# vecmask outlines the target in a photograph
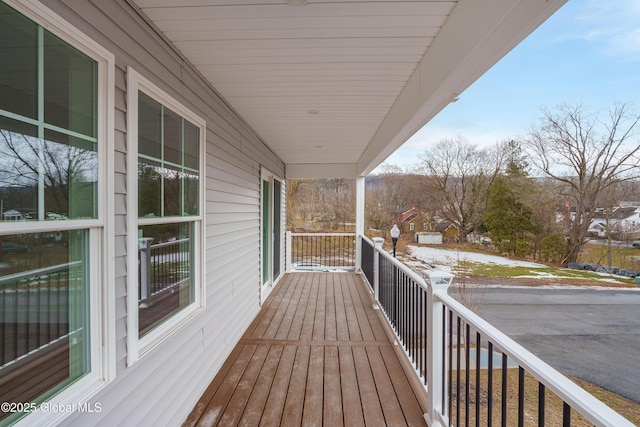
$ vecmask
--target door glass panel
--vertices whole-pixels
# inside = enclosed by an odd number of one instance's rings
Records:
[[[273,279],[275,280],[280,274],[280,253],[281,211],[281,182],[277,180],[274,180],[273,191]]]

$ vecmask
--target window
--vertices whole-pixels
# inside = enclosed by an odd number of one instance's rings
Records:
[[[423,223],[423,229],[424,231],[428,231],[429,229],[428,223]]]
[[[415,224],[414,223],[410,223],[409,226],[410,231],[413,231],[415,227]]]
[[[201,269],[203,256],[202,237],[202,212],[203,186],[201,173],[203,169],[204,121],[171,98],[164,92],[133,70],[129,68],[129,123],[138,123],[129,133],[129,169],[138,172],[129,176],[130,206],[134,207],[130,213],[130,229],[138,231],[130,235],[130,247],[139,248],[129,257],[130,269],[129,303],[134,315],[129,315],[130,329],[139,333],[129,338],[135,353],[129,355],[129,363],[133,362],[178,325],[196,312],[202,305],[202,276]]]
[[[103,331],[110,330],[106,281],[109,277],[99,256],[108,253],[108,239],[103,232],[107,216],[102,212],[107,194],[106,176],[107,130],[112,123],[108,82],[112,78],[113,56],[72,28],[42,5],[0,2],[0,181],[0,402],[38,403],[48,400],[57,403],[80,403],[90,396],[83,391],[111,378],[108,350],[103,349]],[[0,424],[12,423],[29,414],[0,412]],[[51,414],[31,414],[29,419],[45,421]],[[39,21],[41,25],[30,19],[28,15]]]

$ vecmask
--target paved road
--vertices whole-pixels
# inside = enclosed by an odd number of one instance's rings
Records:
[[[554,289],[549,288],[490,288],[470,290],[474,293],[469,300],[478,305],[476,312],[499,329],[562,373],[583,379],[634,400],[640,403],[640,292],[631,290]]]

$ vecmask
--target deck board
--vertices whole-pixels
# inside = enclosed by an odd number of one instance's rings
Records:
[[[399,355],[379,310],[375,310],[368,287],[359,275],[352,273],[290,273],[285,275],[203,395],[184,425],[189,426],[298,426],[379,426],[426,425],[423,417],[425,398],[423,393],[415,390],[407,373],[406,360]]]

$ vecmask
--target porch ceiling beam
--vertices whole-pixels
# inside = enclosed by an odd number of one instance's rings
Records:
[[[353,163],[300,163],[296,164],[286,164],[286,179],[301,178],[353,178],[357,176],[357,165]]]
[[[461,93],[564,4],[568,0],[490,0],[486,1],[460,1],[429,48],[359,160],[357,166],[357,175],[366,176],[447,105],[456,95]]]

